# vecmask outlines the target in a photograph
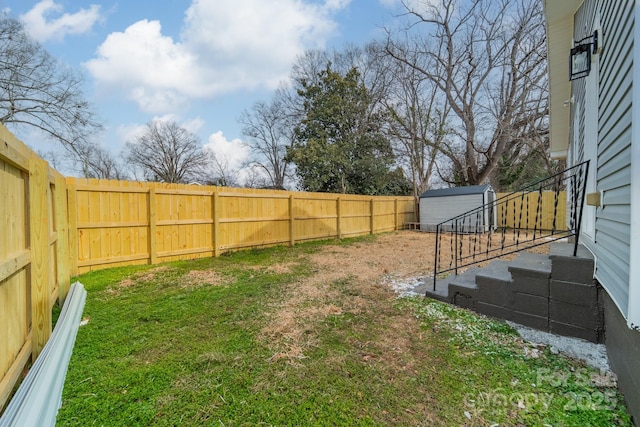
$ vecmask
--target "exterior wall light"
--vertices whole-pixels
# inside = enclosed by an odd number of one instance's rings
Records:
[[[591,54],[597,52],[598,46],[598,31],[596,30],[593,34],[577,42],[575,47],[570,50],[569,67],[569,81],[588,76],[591,70]]]

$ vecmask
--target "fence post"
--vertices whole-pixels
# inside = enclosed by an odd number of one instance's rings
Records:
[[[337,239],[340,240],[342,239],[341,222],[341,199],[339,195],[336,200],[336,204],[337,222],[336,226],[337,228]]]
[[[33,153],[29,160],[29,235],[31,255],[30,272],[30,288],[32,331],[32,360],[35,360],[42,350],[50,335],[52,324],[50,301],[49,266],[49,225],[47,201],[47,193],[49,186],[47,163]]]
[[[149,252],[149,264],[157,264],[156,238],[157,206],[156,190],[154,186],[149,189],[148,206],[149,234],[148,238]]]
[[[217,186],[214,190],[212,200],[213,234],[213,241],[214,257],[220,257],[220,241],[219,237],[220,223],[219,225],[220,207],[218,190]]]
[[[374,235],[374,200],[372,197],[370,200],[370,234]]]
[[[54,197],[55,209],[54,208],[57,236],[57,258],[58,266],[57,270],[58,274],[57,278],[59,286],[59,302],[61,306],[69,290],[70,280],[69,272],[70,268],[69,233],[68,227],[67,198],[67,193],[64,176],[60,175],[56,175],[55,182],[55,193]]]
[[[294,212],[294,195],[290,193],[289,200],[289,218],[290,216],[289,226],[290,242],[290,246],[294,246],[295,242],[294,229],[294,223],[295,219]]]
[[[397,231],[398,229],[399,222],[398,217],[398,200],[396,197],[394,200],[394,231]]]
[[[68,229],[69,265],[69,272],[70,276],[74,276],[78,275],[78,238],[77,215],[77,192],[75,178],[66,178],[67,187],[67,213],[69,222]]]

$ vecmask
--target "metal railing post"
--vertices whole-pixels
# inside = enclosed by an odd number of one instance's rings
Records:
[[[456,219],[455,222],[454,230],[455,242],[455,247],[454,266],[454,272],[456,276],[458,273],[458,219]]]
[[[435,293],[436,289],[436,284],[438,269],[439,265],[438,265],[439,243],[439,237],[440,225],[439,223],[436,227],[436,238],[435,247],[434,266],[434,270],[433,275],[434,273],[433,282],[433,290]]]

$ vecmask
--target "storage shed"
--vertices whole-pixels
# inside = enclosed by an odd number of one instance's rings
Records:
[[[424,231],[436,231],[436,225],[457,216],[484,206],[481,210],[475,212],[464,220],[464,231],[489,231],[489,227],[496,228],[497,214],[492,205],[496,198],[495,193],[490,185],[481,185],[449,188],[425,191],[420,197],[420,229]]]

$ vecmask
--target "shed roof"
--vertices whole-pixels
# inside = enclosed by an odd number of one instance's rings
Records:
[[[464,195],[481,194],[491,188],[490,184],[483,184],[485,185],[466,186],[432,190],[427,190],[419,197],[422,198],[438,197],[453,196]]]

